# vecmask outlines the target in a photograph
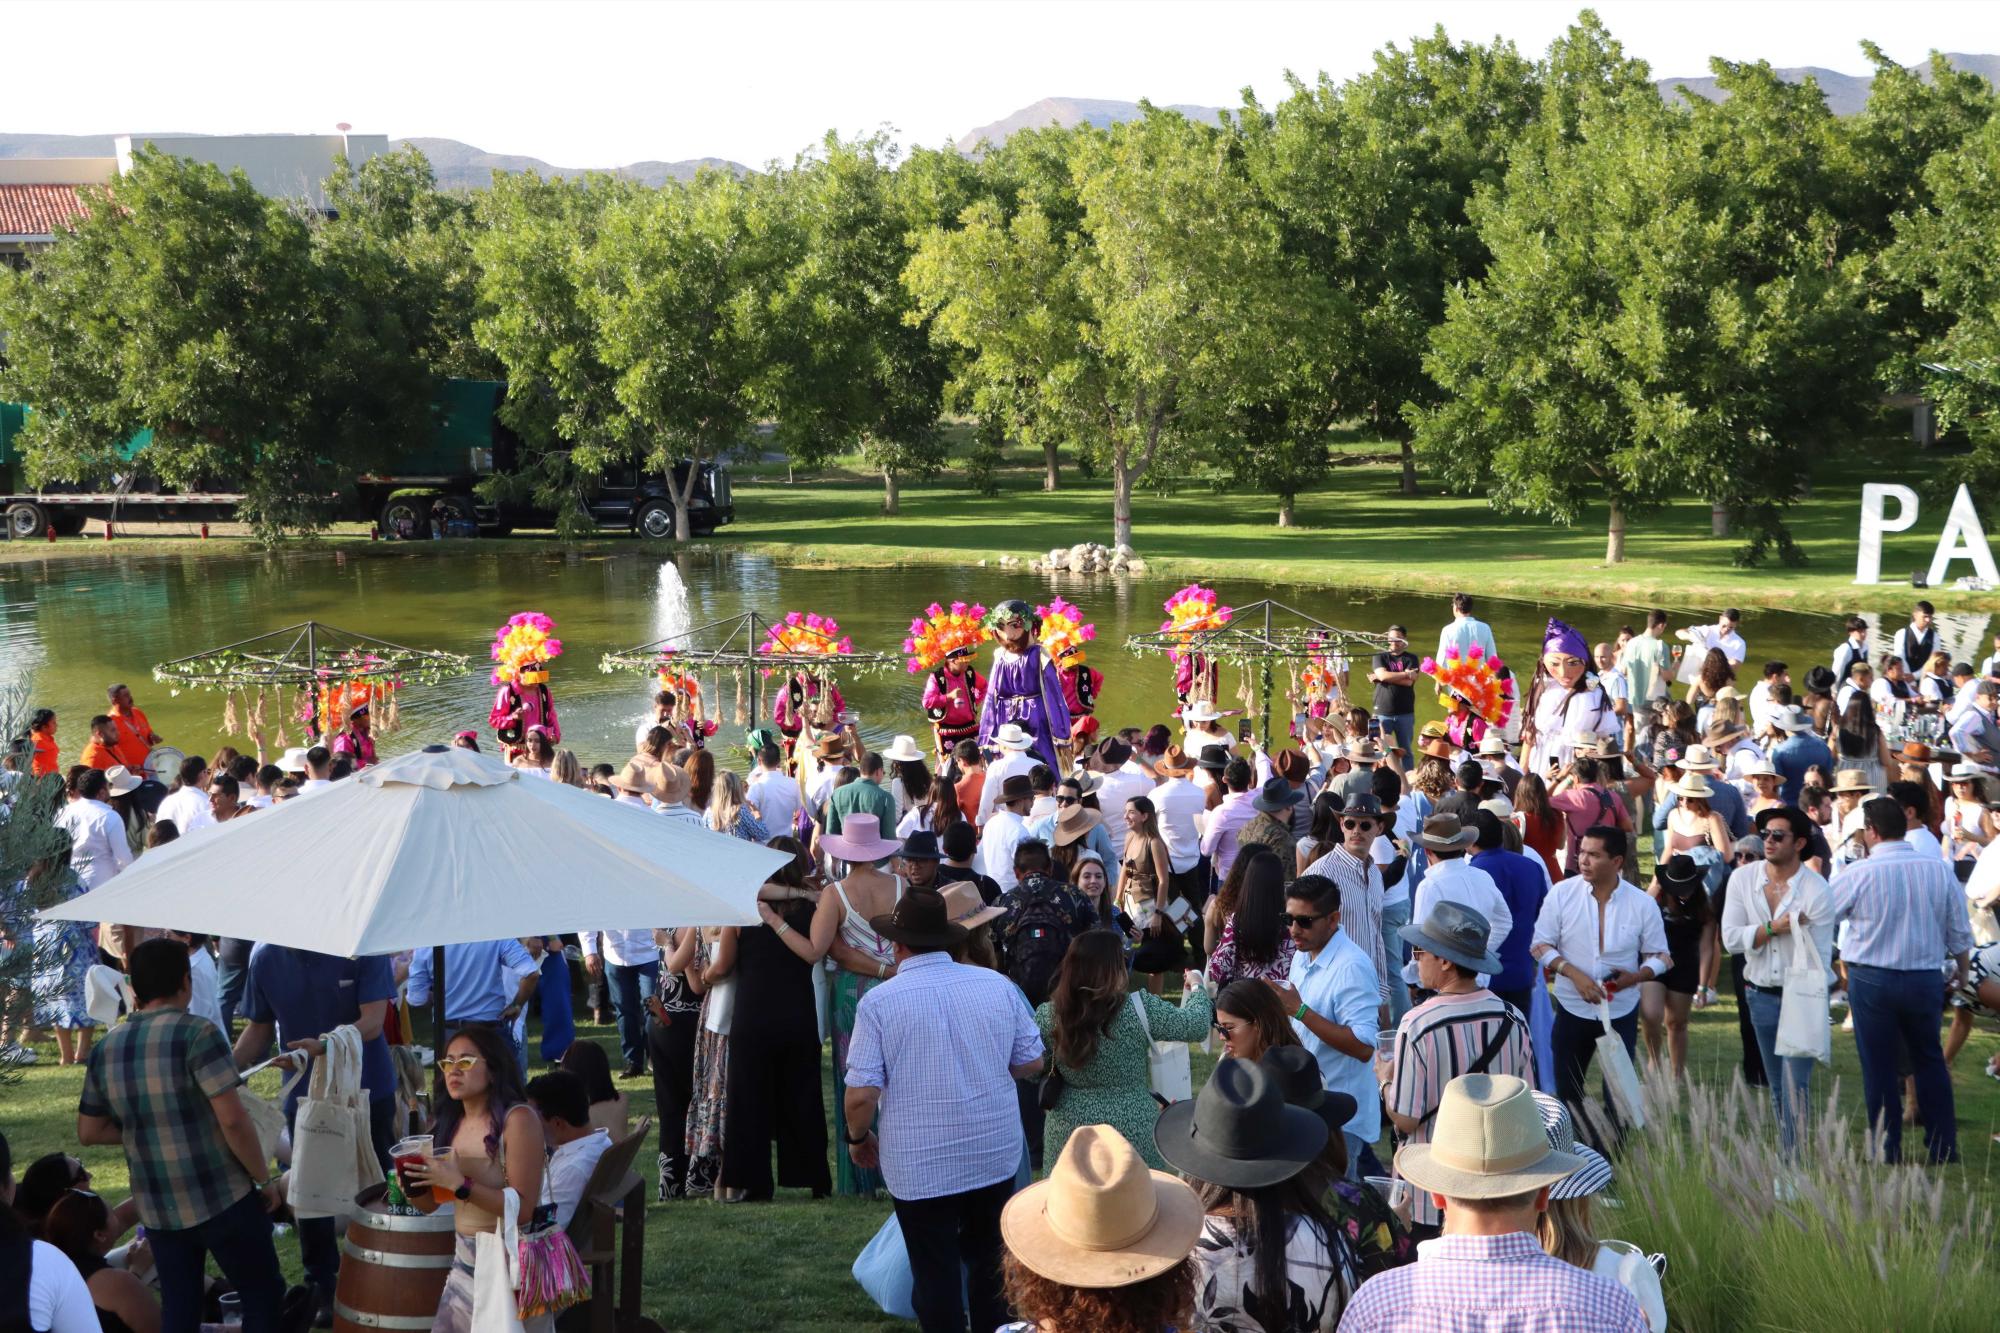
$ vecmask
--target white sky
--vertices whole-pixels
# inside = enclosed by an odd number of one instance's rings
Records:
[[[644,4],[570,0],[396,0],[101,3],[0,0],[0,131],[57,133],[184,132],[329,132],[344,119],[358,132],[442,136],[575,168],[715,155],[754,165],[793,153],[831,128],[856,134],[891,125],[902,142],[937,145],[1049,95],[1234,105],[1246,83],[1268,104],[1282,95],[1284,70],[1344,77],[1368,67],[1371,51],[1441,23],[1457,38],[1509,37],[1532,58],[1575,17],[1579,4],[1523,0],[1283,3],[1260,0],[928,0]],[[1613,33],[1659,77],[1703,75],[1709,55],[1866,72],[1857,42],[1871,36],[1906,64],[1937,50],[2000,52],[2000,5],[1987,0],[1946,3],[1822,0],[1603,0],[1596,7]]]

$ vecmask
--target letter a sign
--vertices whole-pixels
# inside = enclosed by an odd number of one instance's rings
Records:
[[[1855,584],[1879,584],[1883,533],[1906,531],[1916,524],[1920,500],[1912,488],[1895,484],[1866,483],[1863,487]],[[2000,574],[1967,487],[1958,487],[1946,524],[1935,548],[1926,578],[1931,587],[1945,586],[1951,565],[1957,560],[1970,560],[1975,575],[1990,585],[2000,585]],[[1895,501],[1895,517],[1888,516],[1889,501]]]

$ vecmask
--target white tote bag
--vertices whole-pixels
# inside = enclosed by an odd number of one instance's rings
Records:
[[[1147,1012],[1141,993],[1134,992],[1129,997],[1148,1042],[1150,1086],[1155,1094],[1169,1102],[1183,1101],[1192,1098],[1191,1057],[1187,1042],[1156,1042],[1152,1040]]]
[[[1605,1033],[1596,1041],[1596,1058],[1602,1069],[1606,1088],[1621,1119],[1632,1128],[1643,1128],[1646,1123],[1640,1082],[1623,1041],[1612,1026],[1608,1001],[1600,1001],[1598,1006]]]
[[[476,1234],[473,1286],[473,1307],[469,1333],[525,1333],[526,1327],[519,1314],[517,1287],[519,1280],[519,1249],[518,1216],[521,1198],[512,1188],[503,1189],[503,1209],[497,1229]]]
[[[367,1100],[361,1089],[359,1034],[351,1027],[341,1027],[324,1038],[325,1055],[314,1065],[309,1093],[299,1103],[292,1130],[292,1159],[287,1199],[300,1217],[342,1217],[354,1212],[354,1197],[364,1186],[382,1179],[368,1141]],[[370,1165],[367,1173],[361,1169],[364,1156]]]
[[[1789,932],[1792,939],[1791,963],[1783,978],[1781,1008],[1773,1049],[1778,1057],[1810,1058],[1821,1063],[1830,1062],[1830,1023],[1827,970],[1815,940],[1804,921],[1795,916],[1793,929]]]
[[[284,1105],[292,1090],[307,1071],[303,1058],[287,1060],[282,1055],[278,1060],[268,1061],[243,1072],[244,1084],[238,1086],[238,1096],[256,1131],[261,1151],[266,1164],[279,1157],[289,1128]],[[247,1079],[268,1066],[282,1061],[290,1072],[273,1096],[267,1100],[250,1091],[247,1085]]]
[[[707,998],[702,1011],[702,1022],[706,1031],[727,1037],[731,1029],[736,981],[733,974],[707,988]],[[719,953],[719,941],[707,945],[709,964],[713,965]]]

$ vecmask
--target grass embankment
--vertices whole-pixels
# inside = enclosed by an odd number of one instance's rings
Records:
[[[783,1191],[773,1204],[726,1207],[702,1201],[649,1204],[645,1300],[648,1313],[675,1333],[751,1329],[803,1333],[830,1328],[877,1331],[910,1329],[878,1311],[849,1276],[851,1261],[888,1215],[888,1204],[849,1200],[810,1201],[801,1191]],[[92,1170],[95,1188],[117,1199],[127,1191],[127,1170],[119,1148],[78,1149],[73,1128],[82,1071],[55,1068],[53,1045],[42,1047],[43,1064],[27,1071],[21,1085],[0,1089],[0,1130],[8,1136],[18,1166],[55,1150],[78,1154]],[[1982,1074],[1984,1060],[2000,1048],[2000,1035],[1985,1027],[1974,1035],[1957,1063],[1954,1080],[1964,1165],[1945,1169],[1948,1218],[1962,1213],[1965,1195],[1988,1207],[2000,1207],[2000,1154],[1991,1137],[2000,1130],[2000,1085]],[[1728,1083],[1741,1058],[1733,1006],[1726,1002],[1692,1019],[1689,1076],[1710,1086]],[[1728,1308],[1708,1291],[1728,1274],[1683,1263],[1669,1273],[1667,1296],[1674,1327],[1696,1333],[1717,1333],[1743,1326],[1728,1319],[1704,1319],[1702,1312]],[[1838,1112],[1860,1126],[1860,1071],[1852,1037],[1835,1030],[1833,1066],[1816,1074],[1816,1099],[1834,1090]],[[654,1110],[649,1081],[624,1082],[635,1116]],[[1847,1268],[1866,1263],[1863,1255],[1826,1249],[1822,1262]],[[582,1031],[615,1054],[615,1036],[609,1029],[587,1027]],[[1619,1212],[1608,1212],[1598,1223],[1605,1234],[1621,1235]],[[1195,1051],[1195,1084],[1204,1082],[1213,1059]],[[287,1237],[280,1250],[296,1279],[296,1242]],[[1679,1284],[1702,1283],[1701,1292],[1675,1297]],[[1911,1129],[1904,1143],[1920,1152],[1922,1131]],[[638,1165],[650,1179],[652,1152],[646,1152]],[[835,1106],[828,1073],[828,1107]]]
[[[1343,452],[1327,488],[1298,498],[1296,528],[1277,528],[1275,502],[1268,496],[1217,493],[1208,482],[1188,479],[1173,494],[1136,497],[1134,545],[1153,574],[1215,581],[1440,592],[1463,588],[1493,596],[1713,608],[1725,605],[1818,611],[1905,610],[1912,595],[1907,585],[1853,586],[1861,483],[1866,480],[1919,480],[1923,464],[1885,466],[1853,459],[1830,465],[1815,480],[1814,494],[1788,511],[1788,522],[1809,564],[1745,570],[1730,564],[1739,539],[1711,537],[1709,505],[1685,497],[1630,523],[1624,563],[1605,566],[1605,513],[1594,509],[1571,527],[1492,511],[1482,496],[1440,496],[1426,479],[1420,497],[1402,497],[1392,454],[1381,444],[1360,443]],[[798,564],[856,566],[922,563],[975,564],[1005,555],[1028,558],[1084,540],[1110,541],[1109,485],[1066,469],[1060,492],[1041,491],[1041,472],[1018,459],[1000,474],[1001,494],[977,496],[955,475],[902,487],[900,516],[883,517],[881,480],[841,467],[793,484],[782,465],[751,464],[736,471],[737,522],[696,546],[753,551]],[[110,544],[89,536],[57,542],[0,543],[0,562],[94,558],[133,553],[196,554],[247,549],[240,528],[220,528],[208,543],[173,528],[136,528]],[[1927,505],[1913,529],[1884,539],[1883,577],[1907,580],[1911,570],[1927,568],[1946,510]],[[608,536],[566,548],[547,534],[526,534],[505,540],[508,551],[634,549],[630,536]],[[409,545],[369,543],[366,528],[345,524],[321,538],[355,554],[410,555]],[[1943,609],[2000,611],[2000,595],[1937,589],[1928,594]],[[1888,459],[1908,454],[1908,444],[1885,438],[1872,452]],[[491,539],[437,543],[435,550],[492,549]],[[1972,572],[1962,561],[1951,576]]]

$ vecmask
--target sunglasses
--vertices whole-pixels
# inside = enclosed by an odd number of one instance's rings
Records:
[[[483,1061],[483,1057],[475,1055],[441,1057],[437,1062],[439,1069],[448,1072],[468,1072]]]
[[[1773,842],[1789,840],[1793,835],[1788,831],[1782,828],[1773,827],[1766,830],[1762,835],[1767,845]]]
[[[1281,913],[1278,918],[1281,926],[1287,928],[1307,928],[1331,915],[1331,911],[1316,914],[1304,915]]]
[[[1225,1023],[1221,1021],[1214,1021],[1211,1025],[1214,1031],[1226,1038],[1232,1037],[1243,1025],[1236,1023]]]
[[[1056,798],[1056,804],[1060,806],[1075,805],[1080,803],[1080,798],[1072,796],[1060,796]]]
[[[1341,821],[1343,829],[1350,830],[1372,830],[1376,825],[1376,821],[1370,818],[1348,818]]]

